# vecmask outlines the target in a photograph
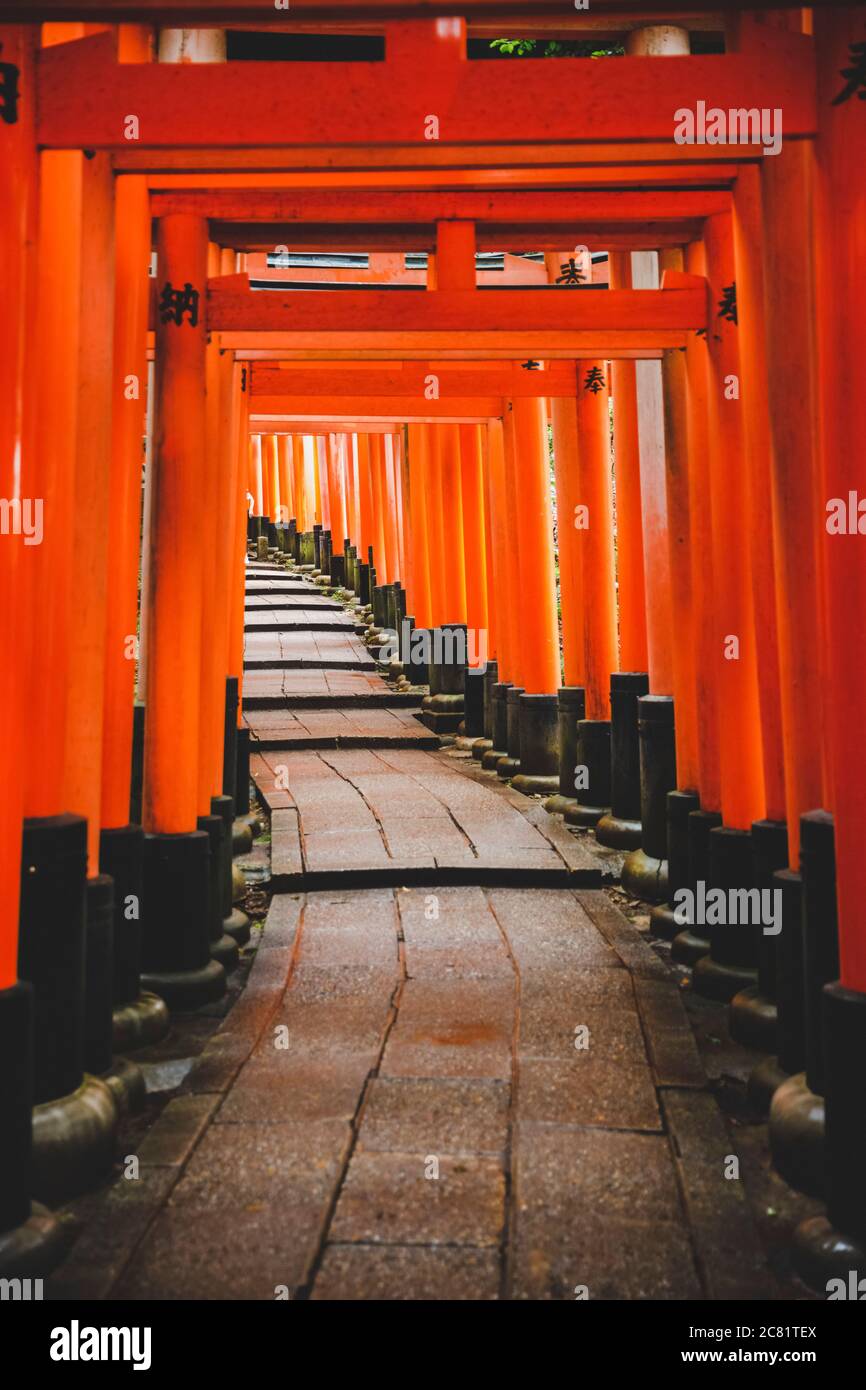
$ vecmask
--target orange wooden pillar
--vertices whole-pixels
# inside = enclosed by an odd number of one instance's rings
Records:
[[[292,435],[284,434],[278,437],[279,451],[279,464],[281,507],[281,514],[279,519],[283,525],[288,525],[289,521],[295,516],[295,507],[293,481],[292,442]]]
[[[374,545],[374,510],[371,447],[370,448],[371,435],[364,433],[355,434],[358,464],[359,504],[359,537],[363,562],[368,563],[370,547]]]
[[[586,718],[596,720],[609,719],[610,674],[618,668],[615,577],[613,541],[613,510],[607,370],[605,361],[582,361],[577,364],[578,380],[576,415],[581,507],[585,509],[585,525],[575,528],[580,550],[581,574],[580,588],[584,607],[583,635],[584,639],[583,684],[586,690]]]
[[[137,635],[143,449],[147,379],[146,347],[149,291],[148,267],[151,241],[150,209],[145,179],[130,175],[117,181],[115,250],[116,264],[114,344],[110,497],[111,582],[107,585],[101,822],[104,832],[119,830],[129,823]],[[103,847],[113,837],[103,834]]]
[[[262,517],[266,515],[267,497],[263,453],[263,442],[261,434],[251,434],[250,439],[251,479],[254,498],[255,515]]]
[[[671,696],[673,689],[673,678],[671,644],[672,618],[666,500],[662,390],[660,365],[656,361],[640,360],[635,365],[641,502],[643,525],[644,579],[647,638],[647,664],[651,693]],[[632,282],[635,289],[657,289],[659,280],[655,253],[632,253]]]
[[[698,754],[698,709],[696,695],[695,638],[696,617],[693,609],[691,515],[688,478],[690,463],[685,353],[674,350],[665,353],[662,362],[662,384],[665,450],[665,477],[672,626],[671,643],[675,728],[677,787],[684,790],[696,791],[699,783]],[[660,269],[683,272],[683,257],[677,248],[660,252]]]
[[[209,856],[208,835],[196,830],[199,799],[199,741],[204,534],[197,515],[207,488],[206,429],[206,358],[205,283],[207,264],[207,222],[191,214],[171,214],[160,220],[158,236],[160,295],[156,332],[156,432],[154,452],[158,505],[154,516],[145,748],[144,821],[146,830],[144,903],[142,917],[145,976],[172,1005],[216,997],[225,990],[225,972],[210,956],[207,912]]]
[[[3,186],[0,227],[3,261],[0,271],[0,305],[4,330],[0,351],[0,493],[3,509],[0,543],[0,641],[4,655],[0,671],[0,776],[4,803],[0,809],[0,1045],[4,1069],[0,1079],[0,1112],[3,1116],[3,1183],[0,1195],[0,1258],[4,1277],[43,1266],[46,1272],[63,1256],[60,1226],[44,1207],[32,1203],[32,1109],[34,1097],[34,1018],[40,1024],[31,983],[19,982],[19,912],[22,895],[22,831],[26,761],[26,701],[30,699],[29,658],[31,641],[41,641],[30,600],[34,555],[43,539],[45,499],[35,486],[34,459],[28,429],[33,420],[33,389],[39,364],[34,357],[34,305],[39,168],[35,140],[35,26],[0,26],[0,43],[6,78],[7,121],[0,136],[0,164]]]
[[[427,517],[428,552],[431,610],[431,622],[435,627],[445,621],[449,621],[445,572],[448,560],[445,543],[442,484],[442,456],[443,444],[440,425],[421,425],[426,437],[425,472]]]
[[[811,254],[812,152],[809,142],[787,142],[777,157],[762,162],[763,243],[771,447],[771,511],[776,561],[776,593],[789,860],[792,869],[799,869],[800,815],[824,805],[823,730],[823,698],[820,651],[819,521],[823,515],[815,432],[816,419],[814,285]]]
[[[341,434],[344,468],[347,515],[347,534],[355,548],[360,549],[358,464],[357,457],[357,436],[353,434]]]
[[[377,584],[382,585],[390,582],[391,577],[388,571],[388,557],[385,539],[385,511],[387,504],[385,481],[383,436],[378,433],[372,433],[368,436],[373,507],[372,511],[373,553]]]
[[[579,528],[584,520],[578,452],[577,407],[576,398],[556,397],[551,400],[550,409],[553,438],[557,510],[557,527],[564,678],[564,685],[571,687],[583,687],[586,679],[584,630],[586,610],[583,594],[583,575]]]
[[[714,592],[712,506],[709,458],[709,363],[705,341],[691,334],[685,353],[687,434],[689,446],[687,479],[689,492],[689,522],[691,538],[690,577],[694,618],[695,662],[695,698],[699,713],[697,724],[697,787],[702,813],[721,816],[721,784],[717,671],[714,627],[708,618],[714,610]],[[688,273],[706,275],[706,252],[703,242],[695,242],[687,247],[685,265]]]
[[[647,669],[647,628],[640,462],[635,362],[619,359],[610,363],[613,415],[619,639],[621,667],[625,671],[643,671]],[[626,289],[632,286],[630,252],[609,252],[611,289]]]
[[[491,471],[491,435],[489,426],[482,425],[480,429],[481,460],[482,466],[482,501],[484,513],[485,556],[484,560],[487,607],[488,639],[489,659],[496,659],[498,654],[500,615],[498,596],[495,589],[494,543],[490,477]]]
[[[754,164],[741,168],[734,188],[733,221],[741,374],[738,384],[742,400],[743,428],[751,500],[750,551],[766,812],[767,820],[781,825],[785,817],[784,757],[775,580],[775,555],[773,527],[762,519],[771,494],[771,444],[767,389],[768,373],[764,311],[764,288],[761,255],[761,211],[760,172]]]
[[[478,423],[459,427],[466,594],[466,620],[474,641],[470,649],[476,659],[475,664],[482,663],[490,653],[487,590],[487,557],[484,510],[484,482],[481,427]]]
[[[262,436],[263,473],[267,480],[268,509],[267,513],[272,523],[276,523],[279,519],[281,501],[280,496],[279,455],[279,447],[278,438],[274,433]]]
[[[305,483],[305,470],[304,447],[302,436],[295,434],[291,436],[292,448],[293,492],[296,518],[298,533],[307,530],[307,507]]]
[[[383,499],[384,509],[383,522],[389,579],[392,583],[402,578],[399,555],[399,547],[398,496],[394,449],[394,436],[387,434],[381,436],[382,446],[383,482]]]
[[[513,402],[515,519],[518,533],[520,588],[519,657],[520,682],[528,694],[555,692],[560,684],[560,661],[554,566],[553,526],[551,504],[546,409],[544,399],[515,398]]]
[[[339,557],[343,556],[348,524],[347,520],[344,479],[340,443],[340,436],[334,433],[329,433],[327,440],[328,485],[331,514],[332,554]]]
[[[442,577],[444,622],[463,624],[466,620],[466,585],[463,510],[461,486],[461,463],[459,426],[455,424],[444,424],[437,427],[439,447],[443,564]]]
[[[408,600],[418,628],[426,628],[432,625],[431,585],[428,546],[428,462],[429,428],[422,424],[410,424],[408,428],[409,504],[413,553],[411,571],[413,582]]]
[[[847,1289],[850,1270],[866,1268],[866,1134],[863,1123],[862,1075],[866,1046],[866,950],[863,831],[866,820],[866,762],[860,730],[866,692],[866,660],[862,639],[866,618],[866,506],[862,464],[866,447],[866,405],[862,379],[864,310],[866,306],[862,273],[864,208],[866,195],[862,155],[866,124],[861,82],[857,82],[866,34],[862,11],[835,6],[815,13],[818,131],[816,144],[817,326],[820,402],[818,445],[822,464],[818,542],[824,582],[824,657],[827,683],[824,717],[827,738],[829,798],[835,844],[839,979],[824,986],[821,1001],[825,1111],[824,1159],[828,1218],[812,1218],[799,1227],[796,1240],[798,1272],[826,1293],[828,1276],[841,1277]]]

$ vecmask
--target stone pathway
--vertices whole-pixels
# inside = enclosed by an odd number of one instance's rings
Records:
[[[743,1183],[724,1176],[735,1144],[708,1085],[677,981],[667,966],[600,889],[600,869],[577,839],[532,801],[439,750],[382,746],[387,737],[414,738],[412,713],[376,703],[394,696],[377,673],[258,669],[247,676],[247,721],[259,741],[252,774],[271,815],[272,902],[246,987],[139,1148],[140,1182],[116,1184],[85,1229],[62,1287],[119,1299],[507,1300],[777,1298]],[[344,748],[343,725],[366,746]],[[349,631],[338,636],[344,655],[357,644]],[[310,746],[321,736],[336,741],[333,749]]]

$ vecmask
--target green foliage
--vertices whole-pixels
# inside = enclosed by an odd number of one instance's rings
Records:
[[[593,47],[593,41],[567,40],[547,40],[541,52],[536,52],[540,41],[536,39],[510,39],[500,38],[491,41],[490,46],[501,56],[514,57],[532,56],[541,57],[580,57],[599,58],[624,55],[624,48],[621,44],[601,49]]]

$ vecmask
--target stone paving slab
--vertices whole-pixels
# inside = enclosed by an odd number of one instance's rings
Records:
[[[245,633],[280,632],[291,634],[298,632],[344,632],[350,634],[362,634],[366,629],[364,625],[359,624],[343,612],[320,611],[307,607],[293,609],[277,608],[262,612],[246,610],[244,627]]]
[[[376,706],[372,708],[333,709],[323,708],[253,710],[245,712],[244,721],[251,733],[251,749],[261,752],[300,748],[331,749],[342,747],[419,747],[433,749],[438,748],[438,740],[409,710]]]
[[[293,867],[275,873],[280,889],[323,887],[339,882],[354,887],[366,881],[397,884],[422,881],[598,884],[599,871],[584,849],[546,814],[540,825],[533,825],[524,812],[525,799],[507,788],[478,784],[434,753],[419,750],[360,748],[332,752],[315,750],[256,753],[251,760],[251,773],[263,802],[272,811],[294,808],[297,812],[298,852],[288,851],[285,861]]]
[[[291,590],[247,595],[245,601],[245,610],[246,614],[259,613],[272,613],[285,610],[289,612],[310,611],[318,615],[323,613],[346,614],[346,607],[337,600],[326,595],[312,593],[305,588],[296,593]]]
[[[360,640],[351,632],[338,631],[313,633],[306,630],[291,632],[285,630],[277,633],[245,633],[244,648],[245,669],[285,668],[345,668],[375,670],[374,658]]]

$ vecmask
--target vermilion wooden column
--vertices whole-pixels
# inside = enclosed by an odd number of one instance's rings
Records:
[[[353,434],[341,435],[344,458],[348,534],[354,547],[360,547],[359,512],[359,491],[357,473],[357,436]]]
[[[147,364],[146,354],[151,226],[148,194],[144,177],[128,176],[117,179],[115,249],[116,267],[110,494],[110,546],[111,582],[107,585],[105,643],[105,693],[104,697],[101,820],[103,828],[117,829],[129,823],[138,595]]]
[[[444,621],[452,623],[466,622],[466,583],[459,427],[454,424],[445,424],[437,427],[440,446],[440,481],[442,505],[443,545],[443,565]]]
[[[689,448],[688,471],[692,601],[695,618],[695,688],[698,711],[697,730],[698,789],[702,812],[721,813],[721,788],[718,693],[715,631],[709,617],[714,610],[712,515],[709,458],[708,356],[705,341],[691,333],[686,350],[686,407]],[[689,244],[686,253],[686,271],[693,274],[706,275],[706,252],[702,241]]]
[[[366,563],[370,545],[374,545],[374,512],[372,466],[370,445],[371,435],[360,433],[355,435],[358,463],[359,505],[359,541],[362,552],[362,561]]]
[[[347,522],[340,442],[340,436],[330,432],[327,438],[328,487],[331,512],[332,552],[335,556],[343,556],[344,544],[347,534]]]
[[[581,535],[577,525],[583,521],[580,464],[578,454],[577,398],[558,397],[551,400],[551,417],[553,436],[557,508],[557,525],[564,676],[564,685],[583,687],[586,678],[584,628],[586,612],[583,590],[583,569],[581,555]]]
[[[706,220],[705,233],[710,300],[708,338],[709,360],[709,451],[713,533],[715,666],[719,699],[722,810],[725,826],[745,830],[765,815],[765,803],[750,551],[742,541],[753,521],[745,462],[741,401],[732,392],[730,380],[741,376],[737,326],[721,307],[729,286],[736,282],[730,214],[718,214]]]
[[[399,557],[398,514],[397,482],[395,469],[393,435],[381,435],[383,491],[383,525],[387,557],[388,581],[393,583],[401,578]]]
[[[31,580],[39,547],[35,545],[36,500],[42,495],[35,483],[33,452],[25,438],[25,400],[38,379],[38,360],[34,356],[35,237],[37,228],[38,170],[34,128],[35,104],[22,94],[34,81],[36,31],[23,26],[0,26],[1,58],[19,69],[22,95],[16,123],[5,126],[0,146],[4,193],[0,206],[0,242],[3,248],[3,265],[0,274],[0,317],[6,326],[0,349],[0,496],[11,505],[18,504],[19,528],[0,537],[0,649],[5,655],[0,667],[0,782],[4,789],[0,811],[0,992],[14,989],[18,976],[18,924],[21,875],[21,842],[27,755],[25,700],[30,701],[29,658],[34,632],[31,609]],[[20,1219],[25,1221],[30,1209],[28,1187]],[[22,1096],[23,1109],[29,1108],[29,1095]],[[23,1049],[25,1041],[23,1034],[17,1045]]]
[[[413,579],[413,586],[410,601],[418,627],[425,628],[432,625],[432,614],[428,544],[428,492],[427,469],[428,427],[422,424],[408,426],[409,500],[413,554],[411,571]]]
[[[768,370],[764,316],[764,287],[761,254],[761,206],[759,167],[749,164],[741,168],[734,188],[733,221],[741,375],[739,385],[742,401],[743,429],[748,469],[752,520],[748,530],[750,549],[766,810],[767,819],[781,823],[785,816],[784,759],[776,602],[773,527],[762,519],[771,493],[771,446],[767,388]]]
[[[331,524],[327,437],[318,435],[315,439],[316,453],[316,472],[318,495],[319,519],[324,530],[331,530]]]
[[[405,433],[401,432],[389,436],[393,459],[396,497],[396,511],[398,572],[404,585],[408,587],[410,579],[411,560],[407,552],[409,523],[408,514],[408,507],[405,495],[406,473],[405,446]]]
[[[145,827],[152,832],[177,834],[195,831],[197,809],[201,586],[201,541],[196,519],[206,488],[205,433],[205,326],[203,314],[208,232],[204,219],[182,213],[160,219],[158,251],[161,283],[179,295],[188,281],[200,299],[157,320],[157,428],[154,465],[157,473],[159,503],[154,520],[155,565],[152,577],[150,652],[147,699],[148,718],[145,751]]]
[[[248,445],[248,419],[249,411],[248,376],[237,362],[234,367],[234,397],[235,405],[232,446],[235,457],[232,469],[235,490],[234,523],[231,553],[230,592],[230,611],[228,619],[228,651],[227,674],[238,680],[238,725],[243,723],[243,675],[247,528],[246,523],[244,466]]]
[[[695,648],[695,627],[697,620],[693,606],[691,517],[688,479],[690,464],[685,354],[676,350],[665,353],[662,362],[662,378],[665,444],[666,505],[668,529],[670,586],[673,627],[671,635],[677,782],[681,789],[696,790],[699,784],[698,749],[698,710],[696,697]],[[661,271],[683,269],[682,251],[675,249],[660,252]]]
[[[513,673],[513,630],[516,623],[516,614],[511,599],[511,585],[516,569],[513,552],[509,548],[507,480],[506,469],[505,421],[509,421],[508,428],[510,433],[510,409],[506,409],[503,419],[490,419],[487,429],[490,509],[492,546],[491,585],[494,601],[496,645],[494,649],[498,665],[497,675],[500,681],[517,680]]]
[[[484,518],[484,484],[481,433],[481,425],[461,425],[459,428],[466,587],[466,602],[467,624],[476,634],[474,651],[480,658],[489,653],[489,635],[482,638],[481,633],[488,634],[487,574],[486,569],[486,542]]]
[[[515,495],[520,557],[520,682],[528,694],[555,692],[561,684],[554,565],[553,530],[551,506],[546,411],[544,399],[514,398],[513,417],[515,452]]]
[[[503,418],[503,437],[504,523],[502,531],[503,556],[508,578],[506,591],[508,635],[505,646],[507,654],[505,670],[500,663],[500,679],[526,688],[522,678],[523,654],[521,638],[523,621],[521,604],[522,584],[519,519],[520,515],[517,487],[518,456],[513,402],[509,401],[507,410]]]
[[[82,206],[82,154],[60,151],[40,154],[38,261],[34,350],[35,390],[33,436],[35,467],[31,485],[34,497],[43,499],[44,535],[41,545],[32,549],[33,612],[41,615],[39,638],[32,646],[27,713],[28,755],[25,788],[25,814],[32,817],[49,816],[64,811],[62,770],[65,756],[71,603],[70,585],[57,583],[57,575],[68,575],[74,534],[69,522],[74,506],[74,441],[77,433]],[[58,241],[55,228],[65,225],[68,233]]]
[[[300,435],[295,434],[291,436],[292,448],[293,490],[296,522],[298,531],[303,532],[308,529],[306,504],[304,452],[303,440]]]
[[[249,442],[251,462],[255,514],[260,517],[266,515],[266,493],[263,461],[262,436],[258,434],[252,434]]]
[[[384,472],[384,447],[382,434],[369,434],[370,467],[373,498],[373,533],[374,561],[379,585],[391,582],[385,538],[385,510],[388,505],[387,501]]]
[[[267,480],[268,509],[267,514],[274,524],[279,518],[280,496],[279,463],[279,452],[278,439],[275,434],[268,434],[263,436],[262,444],[263,450],[263,470]]]
[[[279,519],[285,526],[295,515],[295,508],[293,482],[292,447],[292,435],[283,434],[278,437],[279,447],[279,462],[281,505],[281,514]]]
[[[198,514],[209,487],[206,442],[206,349],[205,288],[207,264],[207,221],[191,214],[170,214],[160,220],[157,241],[160,293],[156,330],[156,425],[154,460],[157,505],[153,519],[145,745],[144,822],[147,831],[142,921],[144,982],[178,1008],[219,996],[225,990],[225,971],[210,955],[208,904],[209,837],[196,829],[200,791],[199,782],[204,531]]]
[[[199,817],[210,815],[212,797],[221,791],[222,778],[221,755],[223,742],[225,685],[225,653],[217,635],[223,621],[223,613],[217,606],[220,533],[224,531],[226,519],[220,497],[225,485],[225,469],[227,461],[220,448],[223,423],[220,407],[220,392],[225,389],[222,361],[230,368],[230,359],[221,358],[217,334],[211,336],[206,348],[206,415],[205,456],[208,479],[207,497],[197,521],[203,537],[200,549],[202,568],[201,588],[198,782],[197,809]],[[209,247],[209,272],[214,273],[220,250],[212,243]],[[271,476],[268,439],[264,440],[267,471]]]
[[[673,677],[670,637],[672,622],[665,480],[663,414],[660,365],[653,361],[637,361],[635,368],[637,395],[638,429],[643,527],[648,669],[652,694],[672,695]],[[632,279],[634,289],[658,288],[657,257],[652,253],[632,253]]]
[[[814,15],[817,67],[816,205],[818,293],[817,340],[820,389],[819,442],[823,472],[819,509],[819,545],[825,583],[824,617],[829,789],[834,828],[840,980],[825,985],[821,1002],[825,1107],[824,1163],[828,1217],[808,1220],[796,1232],[798,1270],[818,1290],[828,1292],[830,1275],[850,1288],[850,1271],[866,1269],[866,1133],[863,1122],[862,1064],[866,1054],[866,950],[863,828],[866,821],[866,759],[859,730],[866,696],[866,659],[862,639],[866,618],[866,508],[864,504],[863,461],[866,448],[866,403],[862,381],[864,312],[866,305],[862,273],[864,211],[866,196],[862,154],[866,135],[866,111],[856,79],[866,41],[863,11],[835,6]],[[817,922],[818,930],[832,930],[832,922]],[[769,196],[772,212],[779,189]]]
[[[322,485],[324,461],[320,449],[320,438],[316,436],[310,436],[310,454],[312,462],[312,474],[314,505],[314,524],[323,525]]]
[[[642,508],[635,363],[628,360],[611,361],[616,499],[616,528],[620,657],[623,671],[645,671],[648,664],[646,602],[644,570]],[[609,251],[610,285],[612,289],[627,289],[632,287],[630,253]],[[566,671],[566,684],[581,683],[570,681]]]
[[[433,625],[454,620],[447,610],[447,594],[445,572],[448,562],[445,544],[442,493],[442,447],[441,426],[421,425],[427,441],[425,470],[431,610],[431,621]]]
[[[815,430],[816,415],[814,288],[811,253],[812,151],[809,142],[786,141],[779,155],[762,161],[763,244],[771,444],[771,510],[774,538],[786,805],[790,866],[799,869],[800,814],[824,805],[823,746],[823,695],[821,673],[819,539],[824,512],[818,473]]]
[[[578,387],[576,417],[579,469],[579,501],[586,509],[587,525],[574,531],[578,539],[581,565],[580,589],[584,608],[583,634],[584,640],[583,681],[586,691],[586,718],[604,720],[610,717],[610,674],[619,668],[617,645],[616,598],[613,540],[613,500],[612,496],[607,371],[606,362],[600,361],[578,361]]]

